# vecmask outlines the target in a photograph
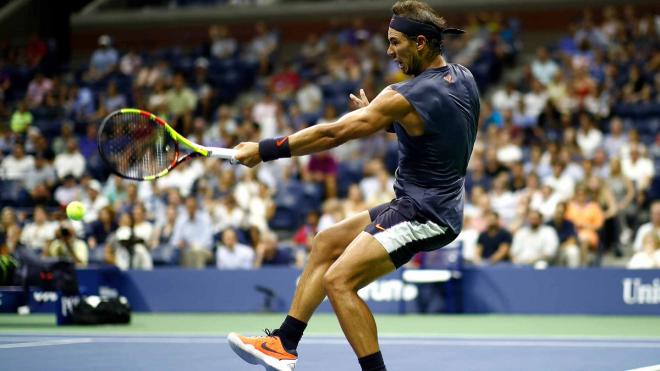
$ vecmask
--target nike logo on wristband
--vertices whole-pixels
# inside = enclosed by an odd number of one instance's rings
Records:
[[[275,143],[278,148],[282,146],[282,144],[288,140],[288,136],[285,137],[281,139],[276,141]]]

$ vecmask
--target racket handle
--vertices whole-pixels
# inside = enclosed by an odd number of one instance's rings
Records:
[[[237,151],[233,149],[224,148],[216,147],[205,147],[210,152],[208,157],[212,157],[227,160],[233,165],[238,164],[238,160],[235,158]]]

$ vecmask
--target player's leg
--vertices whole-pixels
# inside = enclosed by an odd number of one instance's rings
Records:
[[[324,277],[325,289],[344,333],[356,354],[361,361],[366,357],[377,354],[382,364],[379,352],[376,324],[372,314],[365,302],[358,296],[357,291],[378,278],[395,270],[396,267],[388,253],[380,242],[367,232],[363,232],[354,240],[340,257],[330,268]]]
[[[250,363],[263,365],[272,370],[285,370],[293,368],[297,359],[296,349],[308,322],[315,310],[325,297],[323,278],[329,268],[345,250],[354,238],[371,222],[372,216],[376,214],[387,205],[383,205],[368,211],[363,212],[346,219],[327,229],[317,234],[314,238],[310,255],[296,290],[288,315],[278,330],[266,337],[245,337],[233,333],[228,336],[229,343],[233,350],[242,358]]]
[[[435,250],[451,242],[457,236],[447,227],[426,219],[415,200],[404,197],[393,201],[386,209],[380,212],[331,267],[324,277],[325,288],[344,332],[359,359],[363,370],[385,370],[383,359],[378,347],[376,326],[372,315],[366,304],[357,294],[358,290],[379,277],[392,271],[409,261],[417,252]]]
[[[288,314],[301,321],[307,323],[315,310],[326,296],[323,284],[324,274],[346,249],[349,245],[371,221],[369,211],[364,211],[340,222],[316,235],[313,240],[311,252],[296,289]]]

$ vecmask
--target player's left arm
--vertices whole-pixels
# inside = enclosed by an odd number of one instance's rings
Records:
[[[300,156],[323,151],[336,147],[350,140],[365,137],[390,126],[392,122],[400,120],[413,110],[411,104],[401,95],[391,88],[386,88],[367,105],[343,116],[334,123],[320,124],[304,129],[276,142],[277,149],[287,139],[291,156]],[[237,152],[236,159],[246,166],[254,166],[262,161],[258,143],[240,143],[236,148]]]

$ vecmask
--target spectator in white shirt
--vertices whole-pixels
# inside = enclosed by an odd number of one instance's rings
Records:
[[[554,161],[552,165],[553,174],[543,179],[543,185],[549,185],[559,197],[559,201],[566,201],[573,197],[575,186],[575,182],[572,177],[564,172],[565,166],[561,161]]]
[[[259,241],[259,237],[261,234],[269,231],[268,221],[271,219],[275,212],[276,206],[272,199],[270,190],[267,185],[263,183],[259,183],[259,189],[258,194],[250,198],[248,205],[246,216],[247,216],[247,223],[250,229],[251,238],[255,246]]]
[[[46,158],[41,155],[37,155],[35,158],[35,166],[33,170],[24,178],[26,188],[31,191],[39,184],[45,184],[51,187],[55,184],[57,178],[55,170],[53,166]]]
[[[544,184],[541,188],[541,191],[531,196],[530,205],[531,209],[540,211],[546,221],[550,220],[554,216],[555,210],[557,206],[560,201],[559,197],[552,187],[548,184]]]
[[[502,112],[506,110],[510,110],[515,112],[519,107],[519,102],[521,98],[520,93],[516,90],[513,82],[508,82],[504,89],[497,90],[493,95],[492,100],[492,104],[495,110]]]
[[[246,216],[244,210],[238,206],[234,197],[232,194],[228,194],[218,203],[215,206],[212,210],[212,216],[214,221],[214,225],[213,229],[216,234],[230,228],[241,229],[245,227],[245,222]]]
[[[226,229],[222,235],[222,243],[218,246],[216,254],[217,269],[253,269],[255,258],[255,252],[251,247],[242,244],[237,241],[237,237],[235,231],[231,229]]]
[[[528,215],[528,225],[521,228],[513,235],[512,246],[510,252],[512,263],[520,265],[528,265],[538,267],[546,267],[555,257],[558,249],[559,243],[557,234],[553,228],[543,224],[541,212],[536,211],[530,211]]]
[[[211,257],[211,250],[213,241],[212,230],[212,223],[210,218],[206,212],[198,209],[197,204],[197,200],[193,195],[185,199],[186,212],[178,216],[173,236],[171,242],[174,245],[182,249],[182,253],[181,262],[182,266],[200,269],[204,268]]]
[[[628,142],[628,136],[624,133],[622,120],[618,117],[613,117],[610,122],[610,133],[606,135],[603,142],[603,146],[607,153],[610,158],[615,157],[621,157],[621,150],[624,144]]]
[[[109,205],[109,201],[101,192],[101,185],[97,180],[93,179],[89,181],[89,182],[86,188],[86,196],[83,200],[83,204],[85,205],[85,210],[84,223],[90,223],[95,221],[98,219],[98,215],[101,209]]]
[[[623,174],[634,183],[635,187],[638,191],[645,191],[650,186],[654,173],[654,168],[653,161],[642,155],[641,150],[642,152],[641,146],[630,146],[630,157],[623,157],[622,164]]]
[[[321,110],[322,96],[322,92],[320,88],[315,84],[311,82],[307,77],[302,80],[302,85],[298,91],[296,95],[297,102],[300,108],[301,112],[307,115],[319,115]]]
[[[262,100],[255,104],[252,110],[252,120],[259,124],[261,138],[268,138],[276,136],[280,131],[278,128],[278,116],[280,111],[280,107],[278,103],[275,99],[273,93],[269,91]]]
[[[66,143],[66,151],[57,155],[55,158],[54,165],[58,178],[63,178],[67,175],[72,175],[77,178],[80,178],[85,171],[86,161],[82,154],[79,152],[77,142],[75,139],[69,139]]]
[[[463,259],[471,263],[476,262],[478,258],[476,257],[477,251],[477,244],[480,232],[474,226],[472,222],[472,218],[465,214],[464,219],[463,228],[457,237],[455,241],[457,244],[458,242],[462,243],[462,249]]]
[[[633,245],[633,249],[635,252],[639,252],[643,250],[643,241],[648,235],[652,235],[656,239],[660,240],[660,200],[656,200],[651,204],[650,211],[650,221],[640,226],[637,231]]]
[[[548,51],[545,47],[541,47],[537,49],[536,57],[532,63],[532,71],[534,78],[540,82],[544,85],[548,85],[553,79],[555,75],[559,72],[559,68],[558,64],[549,57]]]
[[[546,104],[548,100],[548,95],[543,85],[537,80],[533,80],[531,84],[531,91],[525,94],[523,98],[525,110],[524,115],[534,119],[534,122],[537,123],[538,118],[545,108]]]
[[[660,239],[652,234],[647,234],[642,241],[642,250],[634,254],[627,266],[630,269],[647,269],[660,268]]]
[[[137,203],[133,208],[132,212],[133,222],[133,231],[134,235],[144,243],[145,247],[149,250],[154,246],[150,245],[153,243],[154,227],[153,223],[152,223],[146,219],[146,209],[142,203]]]
[[[79,200],[82,194],[82,189],[78,184],[75,178],[71,175],[65,176],[61,185],[55,190],[54,197],[59,204],[64,207],[69,203],[76,200]]]
[[[502,173],[493,180],[492,190],[489,194],[492,209],[497,212],[505,225],[509,225],[516,217],[519,196],[509,190],[508,185],[509,181],[507,173]]]
[[[41,205],[34,208],[33,218],[33,222],[28,224],[23,228],[20,239],[21,243],[26,246],[35,249],[44,250],[47,246],[55,237],[55,232],[58,226],[57,223],[51,222],[49,220],[45,209]]]
[[[34,171],[35,167],[35,160],[33,156],[29,155],[25,155],[24,145],[21,143],[16,143],[11,154],[4,159],[0,165],[0,178],[10,180],[24,180],[28,174]]]
[[[176,188],[182,196],[186,197],[190,194],[195,181],[205,174],[204,161],[188,161],[180,164],[175,171],[171,172],[167,177],[163,177],[159,179],[159,185],[161,189]]]
[[[595,151],[602,145],[603,137],[602,133],[594,125],[592,119],[588,113],[584,112],[580,114],[579,119],[580,126],[577,132],[576,137],[577,143],[580,148],[582,155],[588,159],[593,158]]]
[[[254,197],[259,197],[259,183],[256,178],[256,171],[253,169],[245,169],[242,175],[241,179],[236,185],[233,194],[239,207],[245,210],[249,209],[250,200]]]

